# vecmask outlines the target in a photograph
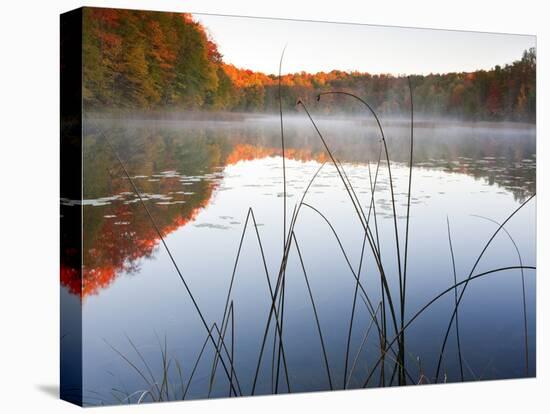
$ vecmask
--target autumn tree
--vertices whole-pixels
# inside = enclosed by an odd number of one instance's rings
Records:
[[[362,110],[354,100],[331,96],[317,103],[315,97],[321,92],[338,90],[356,94],[366,99],[379,114],[397,114],[408,110],[409,96],[407,78],[402,76],[333,70],[329,72],[282,74],[280,93],[278,76],[239,68],[225,62],[215,42],[204,27],[188,14],[93,8],[86,8],[84,14],[83,53],[83,92],[84,104],[91,109],[127,108],[132,109],[174,108],[180,110],[248,111],[278,112],[280,96],[285,112],[296,111],[297,98],[312,103],[311,110],[327,114],[338,112],[354,113]],[[536,52],[534,48],[525,51],[520,60],[488,70],[420,76],[412,74],[416,111],[427,115],[462,116],[471,119],[506,119],[522,121],[534,121],[536,109]]]

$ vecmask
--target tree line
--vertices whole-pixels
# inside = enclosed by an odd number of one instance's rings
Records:
[[[93,8],[86,8],[84,12],[83,49],[83,99],[87,108],[95,110],[118,108],[134,109],[167,109],[268,112],[279,111],[279,76],[239,68],[224,62],[216,44],[204,27],[189,14]],[[411,76],[416,111],[428,115],[462,116],[471,119],[534,121],[536,104],[536,52],[533,48],[525,51],[519,60],[489,70]],[[284,74],[281,78],[281,100],[286,111],[295,111],[297,98],[313,103],[320,92],[335,90],[346,91],[365,98],[381,114],[398,113],[409,109],[409,95],[406,77],[386,74],[373,75],[368,73],[333,70],[329,72]],[[315,110],[325,113],[362,111],[355,101],[339,96],[328,96],[315,105]]]

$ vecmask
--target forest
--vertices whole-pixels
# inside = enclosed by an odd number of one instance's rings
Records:
[[[275,112],[279,110],[279,76],[236,67],[225,62],[215,42],[204,27],[189,14],[93,8],[85,8],[83,27],[83,98],[86,109],[92,111],[113,110],[146,110],[167,109],[191,111]],[[536,52],[534,48],[525,51],[516,61],[487,70],[440,74],[410,75],[414,91],[415,111],[428,116],[454,116],[474,120],[502,120],[534,122],[536,114]],[[408,109],[409,95],[406,77],[387,74],[375,74],[334,70],[329,72],[284,74],[280,80],[283,109],[289,112],[296,111],[296,99],[314,102],[319,93],[331,90],[346,91],[365,98],[381,114],[396,114]],[[315,105],[315,110],[326,114],[340,112],[352,113],[361,110],[354,101],[340,96],[330,96]]]

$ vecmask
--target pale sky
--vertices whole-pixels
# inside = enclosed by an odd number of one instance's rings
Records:
[[[283,67],[283,74],[304,71],[312,73],[331,70],[358,71],[371,73],[416,74],[442,73],[488,69],[520,59],[524,50],[535,46],[536,38],[530,35],[519,35],[377,26],[350,24],[284,20],[193,14],[194,18],[204,24],[216,43],[226,62],[242,68],[276,74],[282,49],[287,45]]]

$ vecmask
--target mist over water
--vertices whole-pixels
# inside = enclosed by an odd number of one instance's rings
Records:
[[[148,120],[88,118],[84,130],[84,232],[83,339],[85,401],[93,405],[95,392],[107,397],[114,386],[136,391],[144,387],[142,379],[103,340],[125,354],[137,358],[125,335],[132,339],[158,378],[162,371],[159,343],[166,339],[168,356],[180,362],[187,380],[206,334],[141,203],[102,136],[107,136],[125,164],[209,322],[220,321],[240,238],[249,207],[254,209],[270,279],[275,284],[283,243],[283,188],[279,117],[256,115],[218,115],[212,119],[201,113],[178,118],[172,114]],[[482,247],[498,226],[475,215],[502,221],[536,190],[535,127],[528,124],[474,122],[417,117],[415,122],[414,160],[411,207],[407,318],[454,281],[445,219],[450,219],[458,279],[465,279]],[[460,308],[462,354],[467,368],[465,380],[512,378],[535,375],[535,272],[525,270],[530,368],[526,375],[520,271],[510,271],[471,282]],[[363,233],[346,192],[316,132],[304,113],[284,117],[288,218],[312,176],[325,161],[305,200],[321,211],[335,227],[354,269],[359,266]],[[315,297],[334,382],[341,388],[344,382],[344,356],[355,281],[330,229],[318,214],[304,206],[295,229]],[[257,243],[250,228],[244,238],[233,294],[235,323],[235,368],[243,391],[249,393],[269,308],[269,292]],[[293,392],[329,389],[320,344],[296,250],[290,252],[285,291],[285,348]],[[340,161],[365,210],[371,203],[370,185],[381,150],[380,133],[373,119],[362,116],[335,117],[312,114],[335,157]],[[451,294],[441,299],[407,330],[407,367],[413,377],[433,380],[439,349],[455,302]],[[410,123],[406,117],[382,118],[390,156],[399,230],[404,235],[407,200]],[[398,289],[390,189],[386,163],[380,163],[375,202],[382,260],[389,274],[392,293]],[[359,302],[349,353],[358,359],[349,386],[359,388],[376,360],[377,335],[372,332],[358,354],[370,318],[365,306]],[[535,265],[535,203],[533,199],[505,226],[520,249],[523,264]],[[478,271],[517,265],[517,255],[509,239],[501,233],[479,263]],[[213,351],[210,347],[189,389],[188,398],[206,398]],[[360,276],[374,304],[381,300],[373,253],[366,253]],[[460,380],[455,338],[450,338],[444,358],[444,373],[448,382]],[[271,393],[271,359],[273,336],[261,366],[257,393]],[[229,386],[220,368],[211,396],[227,396]],[[181,381],[175,370],[169,380],[177,386]],[[378,386],[378,378],[368,385]]]

